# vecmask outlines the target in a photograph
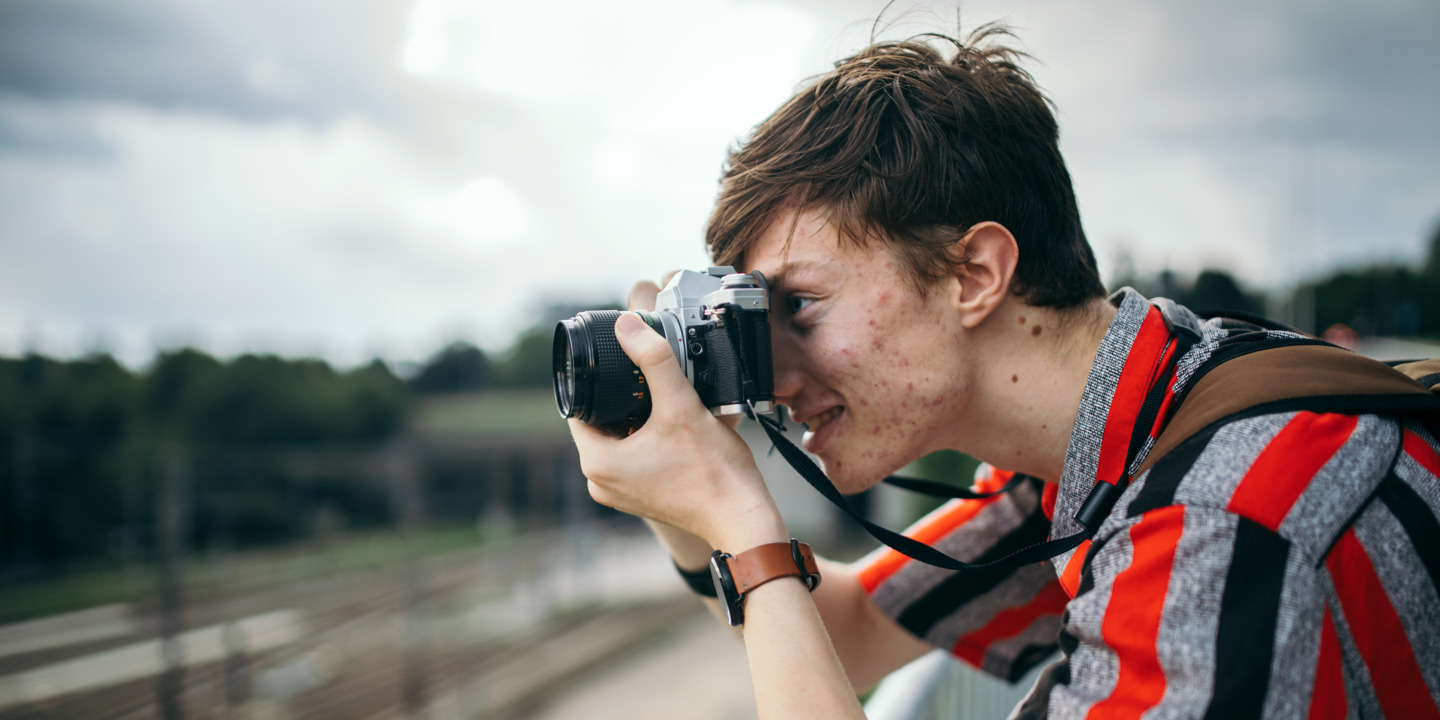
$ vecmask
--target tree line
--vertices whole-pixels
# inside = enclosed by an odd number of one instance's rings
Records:
[[[313,532],[315,509],[323,504],[342,516],[348,527],[384,527],[395,520],[386,492],[341,475],[298,483],[274,457],[289,449],[380,447],[402,428],[410,402],[425,396],[511,388],[549,388],[551,381],[551,345],[554,320],[574,314],[576,307],[551,307],[504,352],[493,356],[464,341],[449,344],[403,377],[382,361],[342,371],[321,360],[246,354],[226,361],[191,348],[162,352],[144,370],[131,370],[104,353],[64,361],[35,354],[0,360],[0,578],[24,576],[82,562],[113,562],[118,556],[147,558],[154,548],[155,497],[166,458],[184,451],[193,470],[191,541],[197,546],[218,542],[237,548],[288,542]],[[1315,333],[1340,323],[1366,334],[1440,338],[1440,231],[1437,227],[1421,265],[1384,264],[1342,270],[1299,287],[1289,299],[1309,297]],[[1170,273],[1117,279],[1116,286],[1133,285],[1150,296],[1167,296],[1193,308],[1266,313],[1278,298],[1243,288],[1229,273],[1210,268],[1189,279]]]
[[[410,403],[424,396],[509,388],[549,388],[553,321],[547,320],[523,332],[506,352],[493,356],[466,342],[451,342],[403,378],[381,360],[343,371],[322,360],[247,354],[226,361],[190,347],[162,352],[144,369],[134,371],[103,352],[65,361],[33,353],[17,358],[0,358],[0,579],[23,577],[84,563],[111,562],[122,556],[145,560],[154,554],[156,499],[167,459],[183,452],[188,469],[189,542],[194,546],[219,543],[235,548],[284,543],[313,533],[315,509],[323,504],[349,527],[387,527],[395,518],[387,492],[341,475],[298,482],[277,459],[288,452],[379,447],[401,430]]]

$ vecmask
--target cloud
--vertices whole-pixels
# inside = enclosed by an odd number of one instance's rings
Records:
[[[405,8],[399,3],[376,0],[311,0],[304,2],[268,0],[240,3],[194,3],[183,0],[16,0],[0,4],[0,91],[59,101],[129,102],[169,110],[210,112],[259,120],[283,117],[322,121],[349,113],[404,117],[405,95],[391,57]]]
[[[14,352],[33,329],[48,347],[78,349],[86,337],[105,337],[138,362],[160,341],[195,340],[220,353],[262,348],[356,362],[373,353],[412,359],[457,336],[499,348],[547,302],[616,300],[636,278],[706,264],[701,237],[726,149],[789,96],[796,84],[867,42],[878,4],[849,0],[505,3],[440,0],[328,0],[197,3],[180,0],[15,0],[0,4],[0,352]],[[1089,232],[1103,265],[1127,250],[1141,269],[1228,266],[1253,283],[1272,285],[1347,262],[1416,257],[1440,210],[1440,139],[1433,127],[1440,98],[1432,91],[1440,49],[1428,36],[1440,10],[1429,0],[1389,0],[1360,9],[1331,3],[1169,5],[1106,0],[1086,4],[965,2],[965,24],[1008,18],[1037,61],[1029,66],[1059,106],[1062,139]],[[946,29],[954,23],[954,3],[921,3],[885,36]]]

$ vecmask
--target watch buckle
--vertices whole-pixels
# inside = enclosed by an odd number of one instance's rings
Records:
[[[796,566],[799,571],[800,577],[807,587],[807,590],[813,592],[818,585],[818,578],[807,571],[804,559],[799,548],[799,543],[795,538],[791,538],[790,542],[792,558]]]

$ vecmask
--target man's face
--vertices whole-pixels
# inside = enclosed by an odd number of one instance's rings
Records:
[[[793,418],[808,425],[802,446],[820,457],[827,474],[842,492],[853,493],[866,489],[920,455],[945,447],[963,413],[968,380],[959,361],[965,334],[951,307],[955,282],[943,281],[922,297],[909,282],[903,267],[877,242],[858,248],[840,241],[835,230],[816,213],[802,213],[787,251],[785,246],[794,215],[778,216],[746,258],[745,269],[762,271],[772,286],[772,325],[776,401],[788,407]]]

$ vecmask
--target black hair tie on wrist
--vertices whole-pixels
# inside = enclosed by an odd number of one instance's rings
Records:
[[[702,596],[713,598],[718,598],[712,575],[708,564],[703,570],[689,571],[682,568],[672,559],[672,563],[679,574],[692,591]]]

